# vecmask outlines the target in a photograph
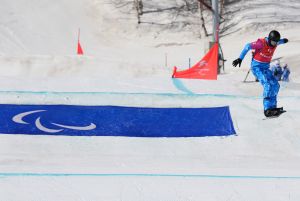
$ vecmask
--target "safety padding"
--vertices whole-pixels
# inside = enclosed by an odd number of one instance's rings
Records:
[[[62,105],[0,105],[0,134],[21,134],[44,135],[58,135],[81,136],[117,136],[140,137],[192,137],[215,136],[227,136],[235,133],[228,105],[224,107],[204,108],[158,108],[136,107],[104,106],[84,106]]]

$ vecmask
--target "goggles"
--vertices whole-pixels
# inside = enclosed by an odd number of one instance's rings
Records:
[[[273,46],[274,46],[278,45],[279,41],[276,41],[270,40],[270,44]]]

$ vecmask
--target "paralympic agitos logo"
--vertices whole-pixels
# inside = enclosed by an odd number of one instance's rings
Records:
[[[41,117],[39,116],[35,121],[35,126],[40,130],[49,133],[57,133],[63,131],[64,129],[79,130],[84,131],[88,130],[92,130],[96,128],[96,126],[94,123],[90,123],[90,125],[86,126],[81,126],[67,125],[56,123],[50,123],[56,127],[58,129],[48,128],[41,123]],[[29,111],[17,114],[12,119],[15,123],[22,124],[31,124],[23,120],[26,116],[36,113],[40,113],[48,111],[46,110],[32,110],[34,111]]]

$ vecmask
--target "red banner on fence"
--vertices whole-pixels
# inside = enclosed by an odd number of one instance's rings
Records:
[[[217,76],[218,58],[218,43],[215,43],[214,45],[209,51],[200,61],[190,68],[186,70],[181,71],[177,71],[177,67],[175,65],[173,73],[172,78],[177,78],[196,79],[202,79],[217,80]]]

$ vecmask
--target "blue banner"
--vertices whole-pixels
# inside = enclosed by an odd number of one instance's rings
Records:
[[[63,105],[6,105],[0,105],[0,134],[19,134],[42,135],[57,135],[80,136],[119,136],[142,137],[192,137],[215,136],[228,136],[236,133],[233,125],[228,106],[211,108],[159,108],[108,106],[85,106]]]

